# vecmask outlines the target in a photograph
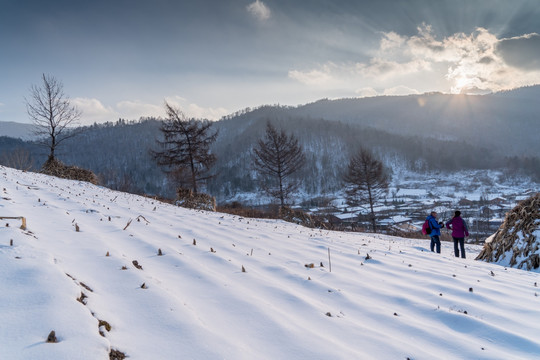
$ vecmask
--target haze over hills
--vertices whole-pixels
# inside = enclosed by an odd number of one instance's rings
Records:
[[[540,85],[486,95],[456,95],[436,93],[404,96],[385,96],[330,100],[326,99],[296,107],[266,106],[246,113],[244,117],[253,118],[275,117],[282,118],[317,118],[359,125],[365,127],[371,127],[401,135],[417,135],[421,137],[442,138],[466,142],[495,150],[508,155],[525,155],[538,156],[540,152],[540,143],[537,138],[540,131]]]
[[[25,140],[30,140],[34,138],[33,129],[33,124],[20,123],[9,121],[0,121],[0,136],[5,136]]]
[[[253,173],[251,150],[263,135],[268,121],[298,137],[306,152],[307,166],[296,175],[301,182],[301,191],[308,196],[337,192],[342,186],[341,175],[351,154],[360,146],[369,148],[382,158],[389,169],[402,168],[422,172],[427,170],[450,171],[473,169],[507,169],[510,174],[521,173],[540,179],[540,143],[537,138],[540,131],[540,104],[536,101],[540,96],[540,85],[501,93],[479,96],[433,94],[330,100],[324,100],[296,107],[268,106],[243,110],[217,121],[213,127],[220,132],[212,151],[219,156],[214,169],[216,176],[208,185],[208,191],[222,200],[229,199],[238,193],[256,192],[258,185]],[[82,135],[65,142],[59,150],[58,157],[66,163],[88,168],[99,174],[105,184],[114,188],[146,193],[173,196],[172,187],[167,186],[164,175],[149,155],[159,135],[159,119],[145,119],[136,122],[121,121],[87,127]],[[36,168],[45,161],[45,154],[32,144],[5,138],[0,143],[0,159],[16,148],[24,148],[31,154]]]

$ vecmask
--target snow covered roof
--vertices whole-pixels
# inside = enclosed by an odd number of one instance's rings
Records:
[[[400,223],[412,221],[413,220],[409,217],[398,215],[392,217],[392,221],[395,223]]]
[[[337,214],[335,215],[338,219],[343,220],[348,220],[356,218],[358,218],[358,214],[356,213],[344,213],[340,214]]]

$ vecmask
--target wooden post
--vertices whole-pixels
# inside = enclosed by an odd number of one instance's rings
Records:
[[[0,219],[11,219],[20,220],[22,221],[22,225],[21,225],[20,229],[25,230],[26,230],[26,218],[21,216],[19,217],[6,217],[0,216]]]
[[[331,260],[330,253],[330,249],[328,246],[328,250],[329,266],[329,272],[331,272]]]

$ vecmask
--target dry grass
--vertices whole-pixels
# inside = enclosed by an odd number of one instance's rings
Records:
[[[497,262],[503,259],[507,252],[511,252],[510,266],[528,270],[537,269],[540,265],[540,256],[539,254],[540,242],[533,233],[539,228],[540,212],[540,192],[536,194],[521,202],[509,212],[506,215],[504,222],[494,236],[491,242],[485,244],[483,249],[476,259],[491,262]],[[517,242],[518,238],[523,241]],[[518,264],[518,259],[522,259]]]
[[[238,202],[233,202],[233,203],[221,206],[217,208],[218,212],[239,216],[247,218],[257,218],[278,219],[279,217],[277,209],[264,210],[245,207]]]

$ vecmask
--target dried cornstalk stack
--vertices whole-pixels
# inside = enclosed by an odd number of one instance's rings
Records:
[[[200,210],[212,211],[216,212],[216,202],[215,198],[207,194],[201,193],[194,194],[192,190],[181,188],[177,189],[177,200],[176,204],[183,207]]]
[[[285,206],[280,208],[279,213],[280,218],[287,222],[291,222],[308,227],[315,227],[314,221],[312,217],[308,214],[298,210],[291,209],[290,207]]]
[[[508,262],[511,267],[515,267],[527,270],[537,269],[540,265],[540,239],[536,237],[535,232],[540,229],[540,192],[521,202],[509,212],[507,213],[504,221],[498,231],[494,234],[491,242],[485,244],[483,249],[476,259],[488,262],[500,262],[510,257]]]
[[[85,181],[89,182],[93,184],[97,184],[98,180],[97,176],[91,171],[86,169],[79,168],[75,166],[68,166],[56,159],[48,160],[43,166],[41,172],[45,174],[72,180]]]

